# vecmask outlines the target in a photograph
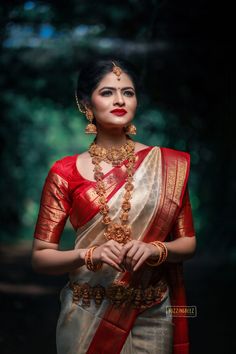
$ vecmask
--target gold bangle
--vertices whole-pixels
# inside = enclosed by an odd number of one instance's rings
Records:
[[[98,262],[97,264],[94,264],[92,259],[93,251],[99,246],[94,246],[90,248],[86,251],[85,258],[85,264],[88,270],[95,272],[102,268],[102,262]]]
[[[159,265],[160,261],[161,254],[162,250],[155,242],[151,242],[151,244],[152,244],[160,250],[160,254],[157,256],[157,260],[153,260],[151,261],[152,260],[147,261],[146,259],[146,264],[147,264],[151,266],[155,266]]]
[[[166,246],[163,242],[159,241],[155,241],[154,243],[156,243],[162,250],[161,255],[160,264],[164,262],[166,259],[168,255],[168,250]]]
[[[148,264],[150,266],[157,266],[163,263],[166,259],[168,254],[168,250],[166,246],[163,242],[159,241],[155,241],[150,243],[160,249],[160,255],[159,255],[157,260],[151,261],[152,260],[147,261],[146,259],[146,264]]]

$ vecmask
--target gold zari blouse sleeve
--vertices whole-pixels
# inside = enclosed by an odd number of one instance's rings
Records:
[[[34,237],[41,240],[48,242],[55,243],[59,243],[60,238],[70,211],[70,204],[68,194],[68,182],[55,172],[50,171],[47,177],[43,188],[40,205],[40,208],[36,225],[35,230]]]
[[[195,236],[195,231],[193,221],[192,210],[190,201],[189,194],[188,186],[187,185],[183,199],[182,205],[179,213],[176,219],[171,232],[174,239],[182,237],[190,237]]]

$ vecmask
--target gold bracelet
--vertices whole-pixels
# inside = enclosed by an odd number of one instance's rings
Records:
[[[162,259],[161,258],[160,263],[162,263],[166,261],[168,254],[168,250],[166,246],[163,242],[159,241],[155,241],[159,246],[160,247],[162,248],[162,255],[161,253]]]
[[[160,250],[160,254],[157,256],[157,260],[151,260],[153,261],[149,260],[150,261],[146,260],[146,264],[150,265],[151,266],[155,266],[159,265],[160,261],[160,257],[161,255],[162,249],[160,249],[160,248],[155,242],[151,242],[151,244],[152,244]]]
[[[148,264],[150,266],[157,266],[163,263],[166,259],[168,254],[168,250],[166,246],[163,242],[159,241],[155,241],[150,243],[160,249],[160,254],[157,261],[147,261],[146,259],[146,264]]]
[[[98,246],[94,246],[90,248],[86,251],[85,258],[85,264],[88,270],[95,272],[102,268],[102,262],[99,262],[95,265],[93,262],[92,258],[93,252]]]

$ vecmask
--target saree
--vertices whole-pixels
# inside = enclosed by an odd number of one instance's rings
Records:
[[[183,280],[182,263],[173,264],[165,263],[156,268],[143,265],[138,271],[121,273],[103,263],[102,269],[95,273],[91,272],[84,266],[77,269],[69,274],[70,282],[61,290],[61,312],[58,320],[57,331],[57,346],[58,354],[93,353],[135,353],[135,341],[152,343],[144,352],[151,353],[168,353],[187,354],[189,349],[187,321],[186,317],[167,318],[164,310],[167,305],[186,305],[186,300]],[[150,147],[141,151],[137,156],[134,178],[134,189],[130,214],[129,223],[132,227],[132,238],[145,242],[150,242],[155,240],[166,241],[179,237],[194,236],[191,208],[187,185],[190,161],[189,154],[171,149],[156,147]],[[93,182],[87,184],[80,193],[75,192],[73,176],[66,179],[66,175],[60,165],[55,167],[49,176],[45,186],[41,202],[41,206],[34,237],[53,242],[57,242],[68,215],[76,231],[75,248],[87,248],[104,243],[104,226],[101,222],[102,217],[99,212],[97,197]],[[154,300],[145,307],[134,307],[127,303],[121,304],[117,307],[105,297],[98,307],[93,298],[89,298],[89,290],[85,301],[83,297],[75,302],[70,284],[86,284],[91,290],[98,286],[106,289],[113,284],[121,284],[126,287],[130,286],[134,289],[141,288],[143,293],[164,279],[168,284],[159,301]],[[104,176],[107,198],[112,220],[116,220],[119,216],[119,212],[124,190],[124,186],[126,175],[125,161],[122,166],[114,168]],[[149,340],[150,328],[158,328],[159,324],[160,332],[153,332],[153,336]],[[75,203],[82,205],[76,213]],[[49,209],[49,204],[53,206],[54,214]],[[163,351],[159,348],[164,340]],[[48,222],[48,218],[53,221],[52,225]],[[154,341],[158,334],[159,341]]]

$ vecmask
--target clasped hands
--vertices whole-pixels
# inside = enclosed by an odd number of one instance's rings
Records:
[[[158,248],[151,244],[147,243],[137,240],[132,240],[125,244],[121,244],[114,240],[109,240],[104,244],[99,246],[94,250],[93,255],[93,263],[102,262],[107,264],[111,266],[117,270],[121,272],[128,271],[130,272],[137,271],[146,260],[150,257],[157,257],[160,253]]]

